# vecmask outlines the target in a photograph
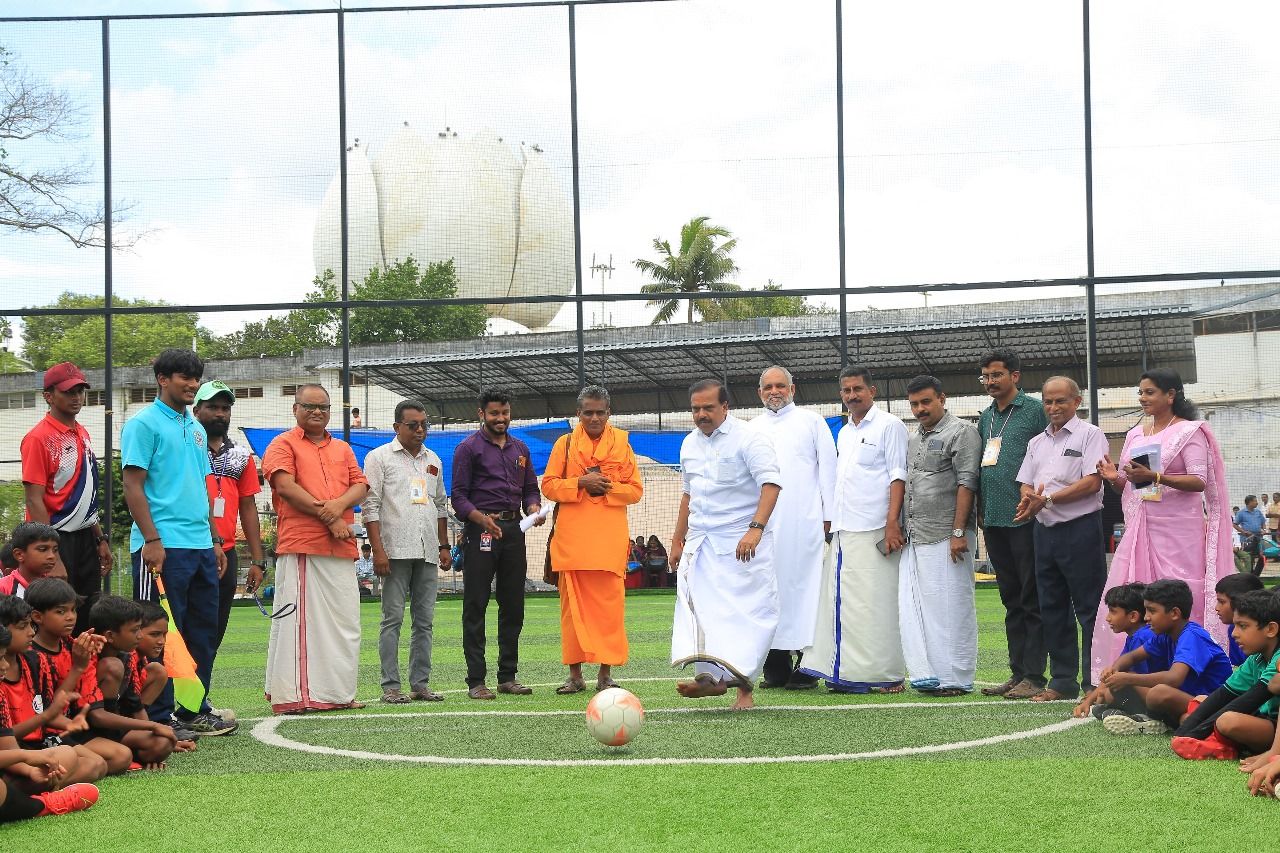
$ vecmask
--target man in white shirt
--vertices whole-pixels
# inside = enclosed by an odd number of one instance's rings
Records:
[[[849,414],[849,421],[841,430],[837,441],[838,459],[832,528],[835,536],[826,563],[813,647],[804,651],[802,670],[825,679],[830,690],[843,693],[902,692],[905,668],[898,623],[899,558],[905,539],[900,521],[905,490],[908,431],[901,420],[875,405],[876,388],[868,369],[850,365],[839,374],[840,397]]]
[[[677,692],[688,698],[722,695],[732,686],[738,689],[734,710],[753,708],[752,690],[773,640],[778,621],[777,583],[773,567],[773,529],[767,526],[782,487],[776,457],[770,439],[729,414],[728,395],[723,383],[707,378],[690,387],[690,405],[696,428],[683,440],[680,457],[683,475],[683,494],[669,558],[677,570],[677,599],[672,640],[672,666],[695,664],[695,679],[677,683]]]
[[[395,439],[367,453],[364,470],[370,487],[361,512],[372,547],[374,572],[383,579],[379,648],[384,703],[401,704],[414,700],[441,701],[445,696],[429,688],[434,608],[436,602],[439,570],[450,566],[447,526],[447,505],[439,455],[423,445],[428,422],[424,406],[415,400],[398,403],[394,417]],[[402,693],[398,655],[406,595],[409,599],[412,621],[409,659],[410,695]]]
[[[812,688],[818,681],[813,676],[797,672],[794,654],[812,644],[822,576],[825,535],[830,531],[836,470],[836,446],[826,421],[816,412],[794,406],[794,381],[787,368],[772,366],[760,375],[758,393],[766,411],[750,422],[750,426],[771,438],[776,454],[783,487],[773,515],[774,567],[778,585],[779,621],[772,645],[764,665],[762,687]]]

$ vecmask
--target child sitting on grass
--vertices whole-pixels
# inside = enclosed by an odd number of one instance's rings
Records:
[[[8,545],[16,565],[16,570],[0,579],[0,594],[25,598],[26,590],[33,581],[49,575],[57,564],[59,549],[58,532],[52,527],[43,523],[25,522],[16,528]]]
[[[98,789],[90,783],[73,783],[58,791],[68,775],[67,767],[61,760],[75,760],[74,752],[66,747],[26,750],[17,746],[5,700],[0,695],[0,824],[37,817],[83,810],[95,804],[98,798]],[[0,647],[7,648],[12,641],[11,631],[0,625]],[[0,680],[8,673],[7,656],[0,655]]]
[[[1113,634],[1125,633],[1127,637],[1121,652],[1122,656],[1154,639],[1155,635],[1145,621],[1145,608],[1143,598],[1145,583],[1129,583],[1112,587],[1105,592],[1104,601],[1107,606],[1106,622]],[[1099,719],[1114,701],[1111,691],[1104,685],[1099,684],[1073,709],[1073,717],[1083,717],[1091,713]],[[1167,656],[1160,658],[1150,654],[1146,660],[1135,663],[1129,671],[1140,674],[1169,669]]]
[[[36,633],[32,646],[39,669],[40,683],[45,684],[46,702],[52,698],[47,685],[54,685],[54,689],[79,694],[67,710],[71,719],[84,718],[89,724],[89,730],[70,735],[74,741],[82,744],[106,761],[109,775],[124,773],[131,767],[132,754],[129,748],[93,729],[103,713],[103,698],[97,683],[96,658],[103,645],[103,639],[88,629],[73,642],[70,638],[76,624],[78,596],[65,580],[45,577],[32,583],[27,592],[27,602],[31,607]]]
[[[1256,590],[1233,597],[1235,633],[1241,648],[1250,655],[1220,687],[1202,701],[1188,705],[1188,715],[1176,732],[1171,745],[1175,753],[1186,759],[1215,759],[1234,760],[1240,752],[1259,753],[1267,751],[1275,740],[1277,701],[1270,691],[1270,683],[1276,678],[1280,652],[1280,599],[1265,590]]]
[[[1101,673],[1101,681],[1112,693],[1116,710],[1104,712],[1102,722],[1108,732],[1122,735],[1163,733],[1180,724],[1190,702],[1197,696],[1213,692],[1230,676],[1232,669],[1227,656],[1202,626],[1186,617],[1194,606],[1190,587],[1182,580],[1162,579],[1147,585],[1143,595],[1147,621],[1156,636],[1144,645],[1120,656],[1114,664]],[[1142,674],[1131,671],[1134,665],[1167,654],[1171,663],[1166,671]]]
[[[148,707],[155,702],[169,682],[169,675],[162,660],[169,631],[168,614],[158,603],[147,601],[138,602],[141,608],[142,617],[139,644],[130,657],[125,671],[131,674],[141,707],[131,715],[139,719],[149,719]],[[174,730],[177,741],[174,751],[183,752],[195,751],[198,734],[175,725]]]
[[[1237,643],[1234,634],[1232,598],[1248,592],[1265,589],[1261,578],[1248,572],[1242,573],[1238,572],[1219,579],[1215,587],[1216,599],[1216,612],[1220,621],[1227,626],[1228,646],[1227,654],[1232,666],[1239,667],[1249,655]]]
[[[96,663],[97,684],[103,698],[103,707],[89,711],[90,733],[122,744],[131,750],[134,762],[148,769],[163,769],[165,761],[174,749],[176,738],[172,727],[133,715],[143,707],[137,691],[142,685],[135,680],[138,674],[130,660],[141,640],[142,610],[138,602],[118,596],[104,595],[91,607],[89,620],[91,631],[104,639]]]
[[[65,717],[64,712],[76,694],[60,690],[54,692],[52,700],[46,700],[38,680],[39,667],[30,648],[35,632],[30,619],[32,610],[26,601],[10,596],[0,596],[0,626],[8,632],[9,638],[3,649],[4,673],[0,677],[0,700],[4,703],[13,734],[8,738],[0,738],[0,748],[18,747],[38,751],[47,747],[66,774],[61,780],[63,784],[86,781],[96,781],[106,775],[106,762],[82,745],[64,743],[53,730],[54,725],[61,731],[81,731],[88,728],[83,717],[73,721]]]

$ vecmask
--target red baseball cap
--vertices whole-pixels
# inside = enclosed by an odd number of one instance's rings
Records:
[[[43,386],[45,390],[56,389],[65,392],[80,386],[91,387],[84,374],[73,362],[62,362],[47,369],[44,374]]]

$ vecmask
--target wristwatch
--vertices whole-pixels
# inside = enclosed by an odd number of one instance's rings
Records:
[[[1053,496],[1049,493],[1045,493],[1044,498],[1045,506],[1050,508],[1053,504]]]
[[[956,528],[952,530],[951,534],[953,538],[965,538],[965,530],[962,528]]]
[[[754,521],[749,523],[749,529],[765,530],[766,526],[765,524]]]

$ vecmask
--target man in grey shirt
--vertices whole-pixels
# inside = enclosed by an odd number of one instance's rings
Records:
[[[442,701],[443,695],[430,689],[432,629],[439,570],[450,566],[447,530],[447,507],[440,457],[423,445],[428,423],[423,404],[411,400],[398,403],[394,417],[395,439],[367,453],[364,470],[370,489],[361,512],[372,548],[374,572],[383,579],[381,624],[379,646],[384,703],[401,704],[414,700]],[[411,694],[402,694],[398,656],[406,595],[409,599],[412,618],[409,665]]]
[[[958,696],[972,692],[977,658],[977,624],[974,594],[973,555],[975,544],[974,500],[978,488],[982,438],[975,426],[947,412],[941,382],[933,376],[921,375],[907,385],[907,397],[919,426],[910,433],[907,457],[908,471],[904,505],[907,542],[900,564],[899,619],[904,654],[912,687],[932,696]]]

